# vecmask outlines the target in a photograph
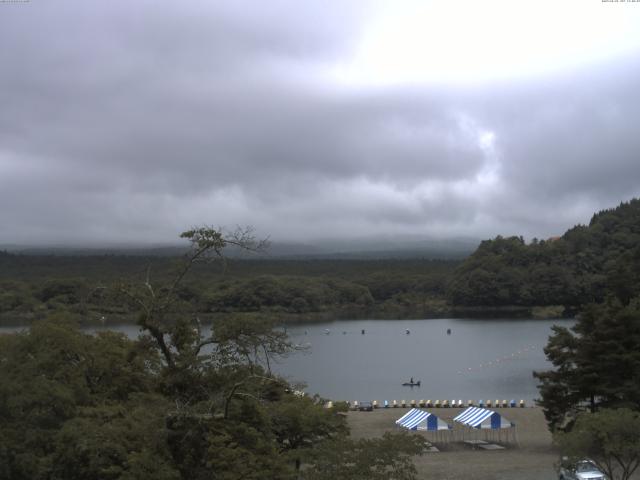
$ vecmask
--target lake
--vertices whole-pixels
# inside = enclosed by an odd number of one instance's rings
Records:
[[[308,346],[308,350],[294,354],[272,365],[273,369],[290,380],[306,383],[305,392],[336,400],[438,400],[523,399],[530,403],[538,394],[532,371],[550,368],[543,351],[553,324],[568,326],[573,325],[573,320],[545,320],[430,319],[426,320],[347,320],[290,326],[287,331],[294,343]],[[134,337],[138,334],[138,327],[130,325],[118,325],[110,328]],[[412,376],[415,381],[421,380],[421,387],[402,387]],[[0,332],[15,330],[3,328]]]
[[[550,368],[542,349],[547,343],[553,323],[571,327],[573,320],[504,320],[431,319],[427,320],[398,320],[390,321],[374,320],[342,321],[289,328],[288,332],[295,343],[309,344],[310,352],[296,355],[281,362],[276,369],[291,380],[304,380],[308,384],[306,392],[338,400],[438,400],[523,399],[530,403],[538,394],[532,371]],[[411,379],[422,381],[420,387],[403,387],[402,383]]]

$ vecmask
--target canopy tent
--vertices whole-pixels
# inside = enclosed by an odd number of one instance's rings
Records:
[[[513,441],[517,443],[515,431],[515,424],[507,420],[497,412],[483,408],[477,407],[469,407],[453,418],[453,422],[469,428],[476,432],[481,431],[485,431],[485,438],[494,437],[494,434],[488,435],[491,432],[497,432],[497,441],[502,440],[500,433],[503,429],[507,429],[504,440],[509,441],[509,432],[512,432]],[[462,437],[464,440],[464,428],[462,431]]]
[[[459,414],[453,420],[464,425],[472,428],[485,429],[493,429],[510,428],[515,426],[512,422],[508,421],[497,412],[478,407],[469,407]]]
[[[412,430],[423,430],[430,431],[449,430],[451,427],[445,422],[429,412],[413,408],[399,419],[395,423],[399,426]]]

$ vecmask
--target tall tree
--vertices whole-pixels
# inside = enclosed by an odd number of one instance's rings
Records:
[[[177,315],[171,315],[180,299],[178,293],[187,275],[196,264],[216,260],[225,262],[224,252],[225,248],[234,247],[242,250],[257,251],[265,249],[267,241],[256,241],[251,228],[239,228],[228,234],[209,226],[202,226],[183,232],[180,236],[190,241],[190,247],[181,260],[168,284],[154,284],[149,268],[145,280],[141,283],[124,283],[119,286],[119,291],[139,309],[138,325],[150,335],[156,343],[169,369],[179,369],[191,364],[205,346],[215,343],[214,337],[202,331],[200,322],[196,316],[190,317],[181,309]]]
[[[569,428],[579,413],[585,411],[595,412],[602,407],[628,407],[640,410],[640,385],[637,380],[640,376],[640,299],[636,299],[625,305],[613,299],[602,305],[590,305],[581,313],[576,324],[570,329],[556,326],[545,349],[546,356],[554,366],[553,370],[533,373],[540,382],[539,389],[541,396],[539,403],[543,408],[547,420],[552,430]]]

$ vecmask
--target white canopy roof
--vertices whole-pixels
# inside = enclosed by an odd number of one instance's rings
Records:
[[[448,424],[429,412],[413,408],[407,413],[395,422],[398,425],[411,430],[427,430],[431,431],[440,430],[446,430],[450,429]]]
[[[507,428],[514,426],[512,423],[505,419],[497,412],[478,407],[469,407],[459,414],[453,420],[464,425],[474,428],[490,429]]]

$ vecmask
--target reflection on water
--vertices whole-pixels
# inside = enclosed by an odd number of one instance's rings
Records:
[[[530,402],[538,395],[532,371],[549,368],[543,352],[553,324],[572,325],[571,320],[490,320],[431,319],[427,320],[355,320],[291,326],[287,329],[293,343],[308,346],[307,350],[280,360],[273,368],[290,380],[308,384],[306,391],[337,400],[450,400],[524,399]],[[138,335],[139,327],[131,325],[118,325],[111,328],[133,337]],[[420,387],[402,386],[412,378],[421,382]],[[0,333],[17,330],[2,328]]]

